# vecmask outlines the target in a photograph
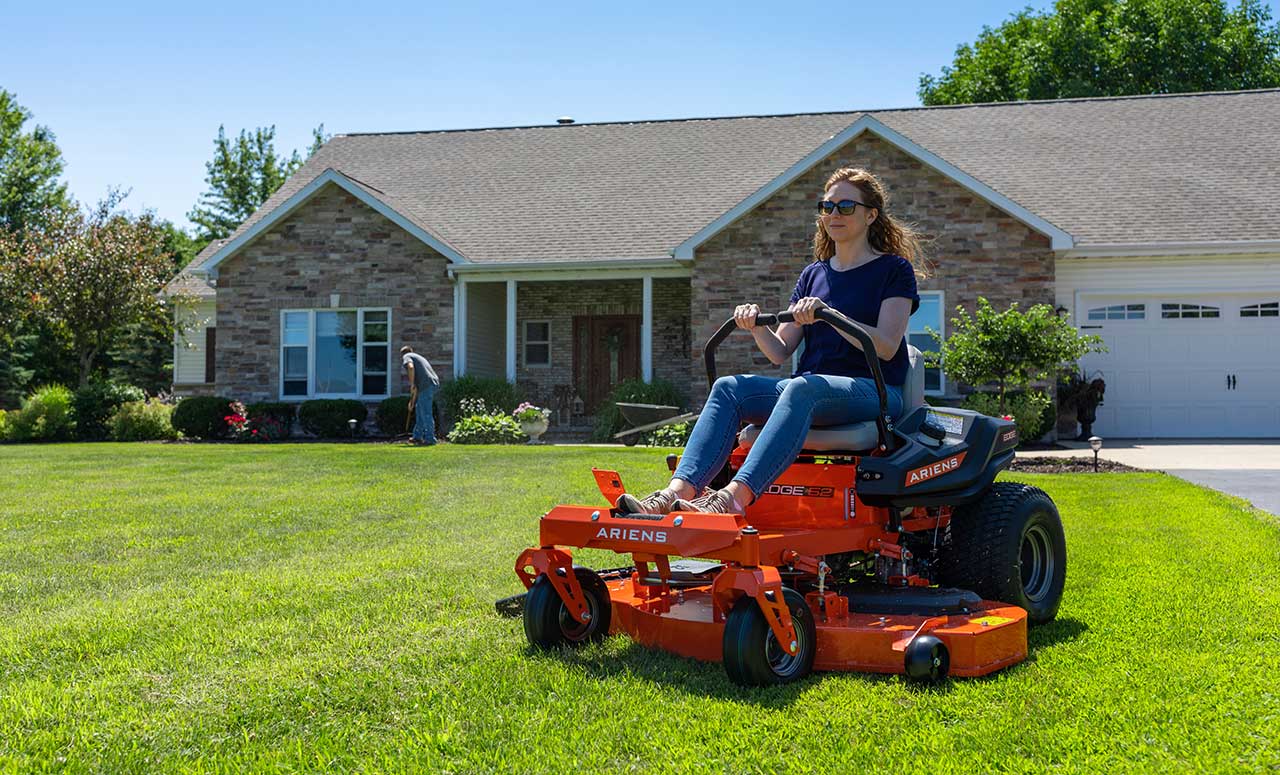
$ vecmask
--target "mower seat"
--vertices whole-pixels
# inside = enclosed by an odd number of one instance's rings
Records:
[[[875,422],[871,420],[843,425],[810,427],[802,449],[812,451],[854,451],[871,449],[877,446],[878,434]],[[902,389],[904,407],[902,416],[919,406],[925,405],[924,394],[925,366],[923,353],[913,346],[908,345],[909,368]],[[738,434],[741,447],[749,449],[761,431],[761,426],[749,424]]]

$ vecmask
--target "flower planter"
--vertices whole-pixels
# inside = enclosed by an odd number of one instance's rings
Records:
[[[529,444],[534,444],[539,443],[539,438],[548,430],[548,421],[544,419],[532,421],[520,421],[521,430],[530,437]]]

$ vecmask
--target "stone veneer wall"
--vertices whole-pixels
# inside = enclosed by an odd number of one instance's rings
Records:
[[[573,377],[573,317],[581,315],[642,315],[643,289],[642,280],[627,280],[519,282],[517,286],[517,305],[519,320],[550,320],[551,363],[549,367],[526,367],[524,361],[524,325],[517,326],[517,382],[526,398],[542,405],[550,405],[555,385],[570,384]],[[689,397],[690,364],[689,317],[690,286],[687,278],[662,278],[653,280],[653,377],[671,381]]]
[[[865,133],[812,168],[697,249],[692,286],[694,308],[708,312],[695,318],[694,341],[703,343],[739,302],[754,301],[766,310],[785,309],[801,269],[811,261],[816,206],[828,174],[845,165],[863,167],[878,176],[888,191],[888,210],[897,218],[915,224],[934,241],[929,248],[933,276],[919,281],[919,290],[943,290],[948,330],[957,304],[974,310],[978,296],[986,296],[998,310],[1017,300],[1024,309],[1034,303],[1054,303],[1054,258],[1048,238],[996,208],[949,179],[877,137]],[[772,366],[745,334],[728,339],[717,352],[720,374],[752,372],[786,377],[790,366]],[[706,399],[705,381],[698,381],[698,401]]]
[[[215,372],[217,393],[243,401],[278,400],[281,309],[330,308],[330,294],[339,294],[339,307],[387,307],[391,308],[392,395],[408,390],[398,370],[398,348],[407,342],[428,359],[443,379],[451,378],[453,358],[453,287],[446,276],[447,259],[339,187],[331,184],[247,247],[218,267],[217,294],[218,339]]]

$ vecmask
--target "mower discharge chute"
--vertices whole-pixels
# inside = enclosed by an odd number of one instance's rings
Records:
[[[1066,559],[1061,521],[1052,500],[1038,488],[993,479],[1012,461],[1019,436],[1014,423],[961,409],[934,409],[923,403],[923,357],[911,347],[911,369],[904,390],[904,416],[896,423],[889,414],[884,380],[870,335],[855,322],[828,307],[816,317],[859,340],[880,394],[880,411],[874,421],[810,430],[798,459],[742,514],[679,512],[663,515],[621,513],[611,506],[625,490],[617,472],[593,469],[605,505],[559,505],[541,517],[539,545],[520,554],[515,569],[528,594],[499,602],[499,610],[522,610],[528,641],[541,648],[581,644],[622,632],[643,645],[706,661],[721,661],[732,681],[744,685],[780,684],[801,678],[814,669],[899,673],[920,681],[984,675],[1024,660],[1027,654],[1027,626],[1054,619],[1064,586]],[[584,547],[632,554],[633,566],[599,573],[574,565],[567,547]],[[741,465],[760,428],[748,425],[713,486],[724,486]],[[710,338],[704,351],[709,383],[716,381],[715,349],[736,327],[731,318]],[[758,326],[793,321],[790,312],[758,316]]]

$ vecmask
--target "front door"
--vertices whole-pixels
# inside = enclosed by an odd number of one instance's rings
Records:
[[[580,395],[584,397],[588,412],[593,413],[618,383],[624,380],[640,378],[640,316],[630,315],[609,316],[578,316],[574,318],[574,367],[575,381]]]

